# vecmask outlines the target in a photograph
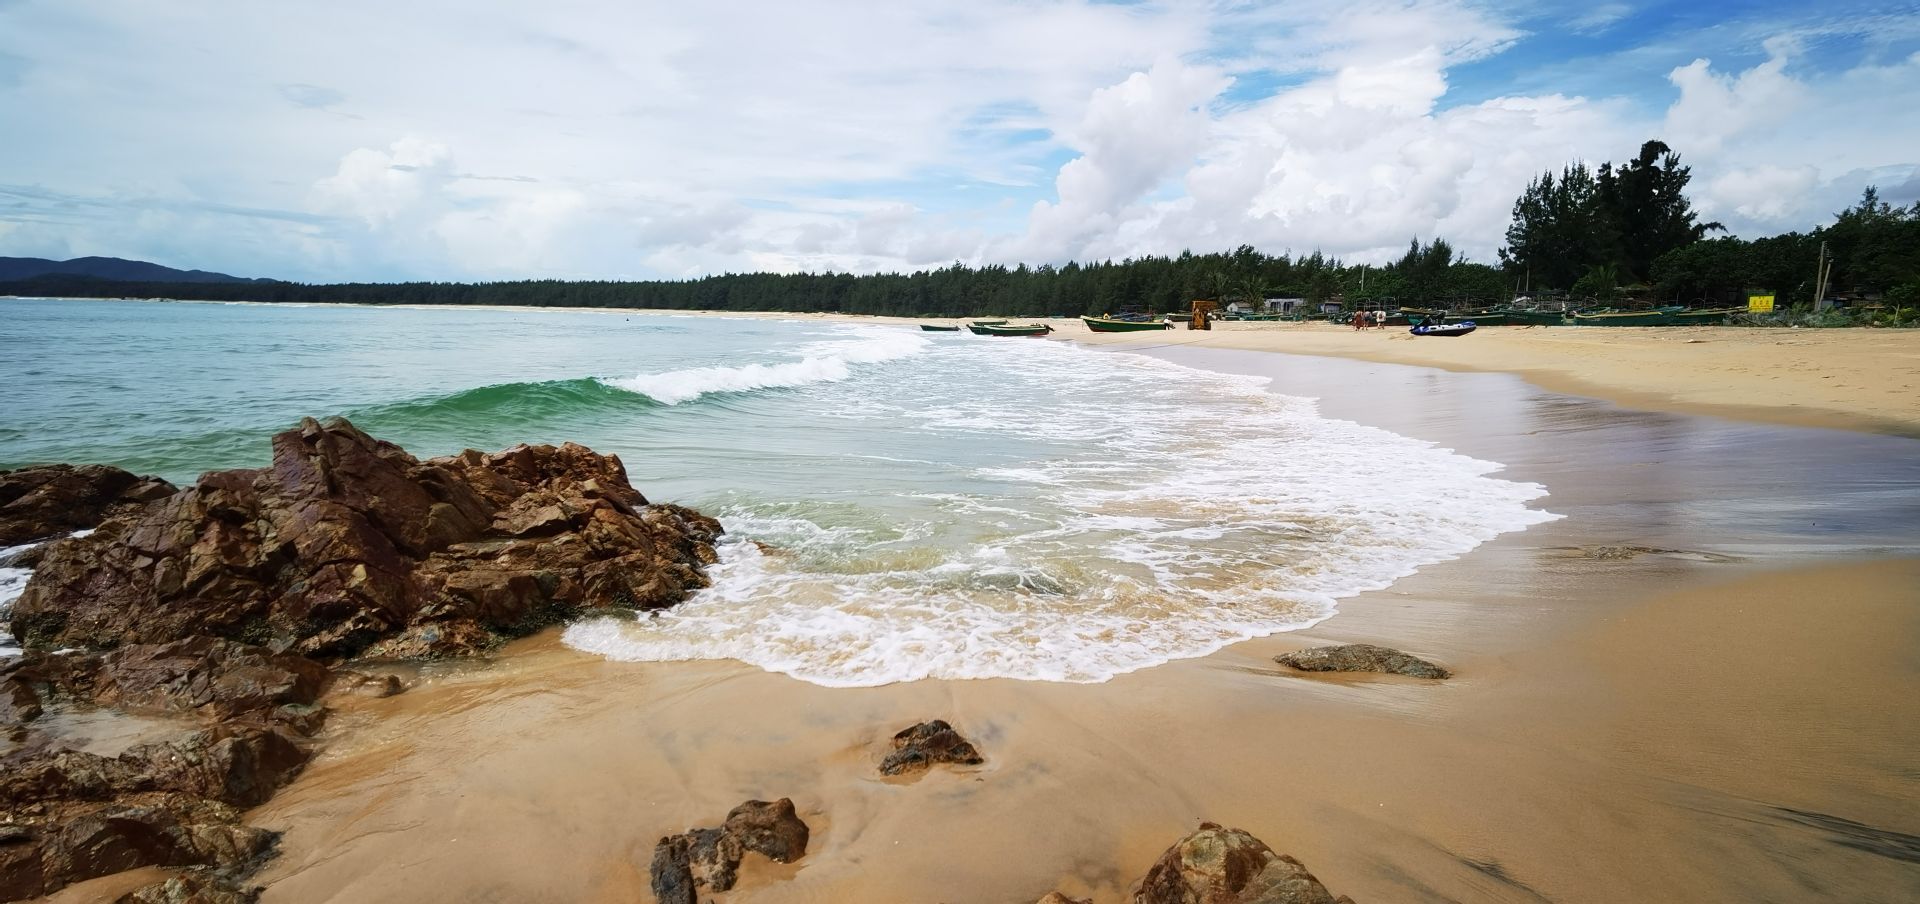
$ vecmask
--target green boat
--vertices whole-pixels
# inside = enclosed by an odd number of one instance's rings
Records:
[[[921,324],[920,327],[923,331],[944,332],[956,332],[961,328],[956,325],[947,325]]]
[[[1486,311],[1457,315],[1453,318],[1458,322],[1472,322],[1479,326],[1506,325],[1511,322],[1505,312],[1491,311]]]
[[[1037,323],[1016,325],[1007,324],[1003,321],[998,324],[976,324],[969,327],[970,331],[977,335],[994,336],[1043,336],[1052,332],[1052,326]]]
[[[1005,325],[1008,321],[1004,319],[996,320],[979,320],[970,322],[972,326],[994,326]]]
[[[1117,332],[1152,331],[1171,329],[1172,325],[1160,320],[1134,321],[1084,316],[1082,320],[1092,332],[1111,333]]]
[[[1672,314],[1672,322],[1678,325],[1707,325],[1724,323],[1735,314],[1742,313],[1739,309],[1723,309],[1688,311]]]
[[[1669,325],[1674,322],[1673,316],[1670,312],[1659,310],[1603,313],[1574,313],[1573,318],[1575,325],[1592,326],[1656,326]]]
[[[1564,325],[1567,321],[1567,315],[1561,311],[1515,310],[1509,309],[1499,312],[1504,314],[1508,323],[1534,325]]]

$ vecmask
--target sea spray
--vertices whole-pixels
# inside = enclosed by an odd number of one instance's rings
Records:
[[[814,343],[800,349],[798,361],[690,368],[609,380],[610,385],[642,394],[666,405],[680,404],[710,394],[793,387],[846,380],[853,375],[855,365],[882,363],[908,357],[924,350],[930,344],[920,337],[893,329],[867,329],[858,333],[856,339]]]
[[[932,488],[890,508],[892,520],[840,505],[748,501],[719,512],[732,534],[710,588],[670,612],[582,621],[564,634],[569,645],[621,660],[736,659],[823,685],[860,686],[929,678],[991,678],[1093,682],[1265,634],[1308,626],[1332,614],[1339,598],[1387,586],[1419,567],[1457,556],[1498,534],[1557,517],[1526,505],[1545,494],[1540,486],[1492,478],[1499,466],[1374,428],[1323,417],[1311,401],[1267,392],[1262,378],[1203,372],[1152,359],[1046,343],[984,343],[943,341],[913,368],[840,386],[841,417],[931,436],[954,456],[941,467],[920,466]],[[982,465],[968,450],[1017,446],[1022,453]]]

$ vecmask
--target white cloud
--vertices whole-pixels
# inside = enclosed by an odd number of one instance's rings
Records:
[[[44,140],[7,142],[0,184],[0,253],[120,254],[247,273],[309,279],[689,276],[728,270],[906,269],[961,261],[1031,262],[1254,245],[1375,260],[1400,253],[1409,237],[1443,235],[1484,260],[1499,243],[1513,197],[1535,173],[1573,159],[1622,159],[1656,135],[1685,153],[1705,212],[1749,233],[1807,226],[1868,179],[1911,183],[1920,145],[1920,57],[1814,68],[1791,40],[1772,41],[1765,62],[1735,70],[1646,53],[1638,65],[1670,74],[1670,96],[1485,90],[1486,69],[1525,36],[1518,15],[1474,0],[1296,0],[1292,2],[1015,0],[883,5],[601,3],[567,0],[531,7],[494,0],[286,5],[218,0],[184,6],[117,0],[23,0],[0,8],[0,125]],[[1556,12],[1571,27],[1601,29],[1632,10],[1608,3]],[[1482,81],[1473,103],[1456,103],[1448,88],[1470,62]],[[1843,18],[1780,26],[1809,47]]]

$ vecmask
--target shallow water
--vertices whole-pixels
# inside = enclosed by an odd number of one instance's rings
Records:
[[[918,332],[910,328],[612,313],[8,300],[0,376],[14,398],[0,437],[0,468],[45,461],[100,461],[185,482],[206,469],[264,464],[267,435],[306,415],[340,414],[421,456],[567,439],[621,455],[636,486],[654,500],[682,502],[718,516],[730,531],[712,589],[666,614],[589,619],[566,632],[567,643],[619,660],[737,659],[824,685],[869,685],[931,677],[1095,681],[1255,636],[1310,625],[1332,613],[1338,601],[1553,516],[1536,508],[1541,486],[1492,477],[1501,467],[1382,430],[1322,416],[1310,400],[1268,392],[1265,380],[1053,343]]]

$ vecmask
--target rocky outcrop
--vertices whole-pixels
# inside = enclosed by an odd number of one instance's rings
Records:
[[[722,827],[697,829],[660,839],[655,848],[649,868],[652,888],[660,904],[696,904],[700,887],[721,893],[734,888],[740,863],[748,851],[785,864],[804,857],[810,837],[808,826],[798,818],[790,798],[771,802],[749,801],[731,811]]]
[[[879,770],[885,775],[894,776],[925,770],[934,763],[948,763],[966,765],[978,765],[984,761],[975,747],[943,720],[934,720],[909,727],[894,735],[892,741],[893,750],[883,759]]]
[[[9,726],[21,745],[0,758],[0,901],[47,894],[68,884],[142,866],[202,867],[233,874],[244,873],[273,848],[275,833],[241,824],[238,809],[260,804],[301,769],[311,755],[304,741],[318,727],[320,712],[312,706],[329,679],[325,667],[301,657],[204,636],[168,644],[136,645],[105,653],[31,654],[0,669],[0,686],[31,698],[33,714]],[[67,748],[32,725],[43,708],[60,705],[111,706],[121,710],[187,716],[178,735],[108,756]]]
[[[1274,657],[1276,662],[1304,671],[1374,672],[1395,674],[1424,679],[1446,679],[1452,674],[1443,667],[1394,649],[1368,644],[1346,644],[1302,650]]]
[[[1171,846],[1148,871],[1133,898],[1134,904],[1341,904],[1353,904],[1344,896],[1336,899],[1303,865],[1291,857],[1275,853],[1268,846],[1244,831],[1224,828],[1214,823],[1202,823],[1198,830]]]
[[[253,904],[258,900],[260,889],[242,886],[215,873],[197,871],[170,878],[135,890],[115,899],[114,904]]]
[[[713,562],[718,522],[676,505],[652,505],[628,484],[620,461],[577,445],[522,446],[489,455],[473,451],[424,462],[337,419],[321,424],[310,419],[272,439],[272,465],[264,469],[210,472],[194,487],[103,522],[92,535],[51,543],[13,613],[13,633],[29,647],[111,648],[208,634],[323,658],[365,655],[419,657],[470,653],[591,608],[651,609],[672,605],[706,583],[701,566]]]
[[[383,697],[404,689],[397,676],[332,671],[327,663],[355,655],[426,657],[473,652],[581,610],[607,607],[654,608],[673,604],[704,583],[719,524],[688,509],[650,503],[628,484],[620,460],[575,445],[527,447],[422,461],[341,421],[307,422],[275,437],[270,468],[205,474],[195,487],[160,497],[152,485],[106,479],[92,496],[112,499],[94,533],[37,546],[33,577],[15,606],[12,627],[29,652],[0,664],[0,730],[13,746],[0,756],[0,902],[41,895],[83,880],[147,865],[191,870],[133,893],[122,901],[221,904],[253,900],[257,891],[235,884],[271,852],[276,834],[240,823],[239,810],[264,802],[306,764],[328,691]],[[738,807],[725,826],[684,845],[687,863],[710,882],[726,879],[747,850],[783,859],[804,854],[807,829],[784,801]],[[62,707],[104,707],[177,719],[177,731],[111,756],[69,747],[45,727],[45,712]],[[66,469],[3,501],[82,497],[72,485],[84,469]]]
[[[1059,892],[1053,892],[1038,900],[1035,904],[1092,904],[1091,899],[1078,899],[1069,897]]]
[[[0,547],[24,544],[93,527],[113,513],[129,510],[177,492],[176,487],[156,477],[141,477],[115,467],[100,465],[55,465],[0,472]]]

